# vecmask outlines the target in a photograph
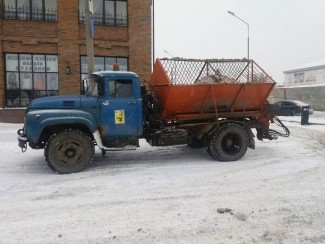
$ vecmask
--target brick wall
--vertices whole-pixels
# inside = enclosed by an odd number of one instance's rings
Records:
[[[5,120],[7,110],[11,121],[16,122],[23,120],[21,111],[25,109],[5,109],[5,84],[4,53],[12,52],[17,53],[28,53],[57,54],[59,65],[59,90],[60,94],[79,94],[80,90],[80,55],[86,55],[85,24],[79,24],[79,1],[75,1],[57,0],[57,22],[42,22],[0,19],[0,107],[1,111],[0,116],[0,122],[6,121]],[[129,70],[138,73],[142,81],[150,79],[151,69],[151,0],[130,0],[128,3],[128,27],[105,26],[95,25],[94,52],[95,56],[116,56],[129,58]],[[65,70],[68,60],[71,68],[71,74],[66,74]]]
[[[129,2],[128,8],[129,10],[129,52],[130,62],[129,60],[130,70],[131,70],[139,74],[140,79],[150,81],[151,65],[151,0],[134,0]]]
[[[4,65],[2,45],[2,35],[3,37],[2,30],[2,20],[0,17],[0,108],[2,108],[4,104],[4,90],[5,88],[4,83]],[[1,114],[0,118],[0,122],[3,116]],[[0,3],[1,4],[2,4],[1,0]]]

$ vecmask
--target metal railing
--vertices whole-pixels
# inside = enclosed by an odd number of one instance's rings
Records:
[[[122,26],[126,26],[128,25],[128,21],[127,16],[128,15],[118,14],[116,16],[112,14],[107,14],[95,13],[94,16],[94,24],[99,25],[103,25]],[[85,23],[85,13],[83,12],[79,12],[79,22],[81,23]]]
[[[168,76],[173,84],[181,85],[186,84],[204,84],[227,83],[274,83],[275,81],[261,68],[252,60],[244,59],[208,59],[204,60],[198,59],[189,59],[175,58],[169,59],[165,58],[160,60]]]
[[[56,22],[57,20],[57,10],[55,9],[32,8],[26,7],[20,7],[16,8],[12,6],[3,6],[2,9],[1,17],[5,19],[29,20],[36,21],[52,22]]]

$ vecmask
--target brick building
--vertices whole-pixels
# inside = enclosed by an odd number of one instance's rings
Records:
[[[53,95],[80,94],[80,81],[87,72],[87,54],[84,18],[84,0],[0,0],[1,6],[0,31],[0,122],[22,122],[27,104],[34,98]],[[95,37],[94,42],[95,70],[111,70],[113,63],[119,63],[122,70],[130,70],[139,74],[142,80],[149,80],[151,69],[151,0],[93,0],[94,6]]]

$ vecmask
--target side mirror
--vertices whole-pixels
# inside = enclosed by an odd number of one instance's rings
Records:
[[[84,78],[83,80],[82,78],[81,93],[82,94],[84,94],[88,91],[89,87],[89,80],[88,78]]]

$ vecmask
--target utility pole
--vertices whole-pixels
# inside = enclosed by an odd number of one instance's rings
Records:
[[[154,67],[155,61],[155,0],[152,0],[152,26],[153,24],[152,29],[153,33],[152,40],[152,68]]]
[[[88,70],[88,75],[90,78],[90,74],[94,72],[94,57],[93,42],[94,28],[93,9],[93,0],[85,0],[85,28],[86,36],[87,50]]]

